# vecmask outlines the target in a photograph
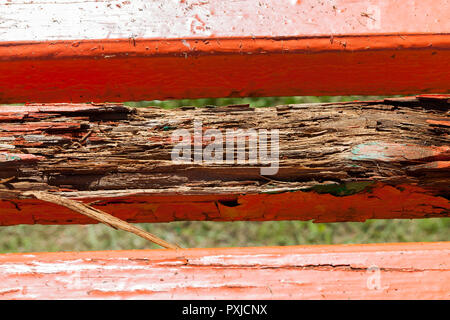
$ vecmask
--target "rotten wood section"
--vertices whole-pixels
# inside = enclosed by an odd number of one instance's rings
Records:
[[[291,105],[266,108],[253,108],[247,105],[196,108],[187,106],[180,109],[165,110],[157,108],[132,109],[119,104],[63,104],[0,106],[0,225],[97,223],[91,219],[56,205],[25,196],[26,191],[45,191],[78,200],[129,222],[163,222],[181,220],[204,220],[223,221],[246,220],[312,220],[316,222],[363,221],[367,219],[448,217],[450,212],[450,195],[449,96],[426,96],[391,98],[378,101]],[[259,154],[254,163],[249,163],[253,142],[261,150],[261,131],[257,131],[256,137],[237,129],[279,130],[279,156],[272,159],[272,164],[263,163]],[[244,154],[244,162],[217,163],[194,160],[195,155],[205,155],[213,140],[206,134],[216,128],[225,138],[220,145],[225,153],[232,144],[234,160],[240,154]],[[180,141],[172,136],[179,128],[188,132],[191,154],[185,162],[173,162],[171,153]],[[279,168],[273,176],[261,172],[278,161]],[[203,131],[194,136],[195,121],[202,124]],[[227,130],[235,130],[237,139],[227,137]],[[268,133],[268,151],[273,150],[271,137]],[[241,138],[244,144],[235,144]]]
[[[325,1],[319,0],[283,1],[266,0],[228,1],[215,0],[191,1],[138,0],[128,1],[105,0],[99,1],[47,1],[29,2],[10,0],[0,2],[0,102],[7,103],[30,102],[98,102],[211,97],[382,94],[448,93],[450,86],[450,33],[449,4],[447,0],[424,0],[405,5],[399,10],[397,0],[362,1],[344,0]]]
[[[334,245],[279,247],[161,250],[47,253],[17,254],[0,254],[0,299],[188,299],[407,299],[450,299],[450,242],[436,243],[421,243]]]

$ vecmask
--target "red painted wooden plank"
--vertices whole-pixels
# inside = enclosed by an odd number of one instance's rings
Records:
[[[212,0],[199,2],[187,1],[175,4],[164,2],[132,2],[117,6],[115,1],[92,2],[36,3],[21,3],[1,4],[8,14],[8,25],[0,35],[0,102],[116,101],[241,96],[388,94],[435,93],[449,93],[450,84],[450,25],[448,17],[449,5],[445,0],[416,2],[398,9],[398,2],[393,0],[371,1],[336,0],[327,2],[314,0],[294,1],[265,1],[227,2]],[[61,19],[51,19],[55,15]]]
[[[11,254],[0,254],[0,299],[78,299],[82,298],[97,299],[200,299],[450,299],[450,242],[435,243],[415,243],[278,247],[200,249],[86,252]]]
[[[346,196],[335,196],[331,194],[322,194],[314,192],[290,191],[275,193],[247,194],[238,189],[229,194],[208,194],[207,190],[191,194],[181,194],[180,190],[168,188],[163,191],[154,190],[150,193],[145,191],[115,190],[99,192],[99,198],[92,198],[92,191],[89,198],[75,198],[129,222],[166,222],[183,220],[237,221],[242,220],[259,221],[282,220],[297,220],[322,222],[364,221],[368,219],[404,219],[442,217],[448,217],[450,212],[450,202],[445,197],[433,194],[422,188],[411,185],[394,186],[378,184],[369,190]],[[8,199],[4,195],[0,201],[0,225],[33,224],[85,224],[97,222],[63,207],[32,199]],[[61,192],[68,197],[82,193]]]
[[[422,92],[447,92],[450,85],[450,35],[440,35],[370,36],[336,37],[332,44],[329,36],[320,38],[272,39],[246,39],[185,40],[194,50],[189,52],[180,40],[135,40],[136,46],[130,44],[129,40],[105,40],[81,42],[74,50],[70,42],[19,44],[5,44],[0,52],[0,87],[2,91],[0,102],[7,103],[19,102],[110,101],[221,97],[297,95],[408,94]],[[30,60],[27,52],[37,52],[37,57]],[[22,53],[18,58],[12,54],[16,50]],[[103,49],[91,51],[92,47]],[[73,57],[63,57],[69,54]]]

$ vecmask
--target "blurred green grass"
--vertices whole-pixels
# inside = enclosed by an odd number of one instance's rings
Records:
[[[327,244],[437,241],[450,241],[450,218],[403,220],[369,220],[363,223],[356,222],[338,223],[323,223],[315,224],[311,222],[296,221],[238,222],[207,222],[199,221],[150,224],[137,224],[142,228],[168,241],[177,243],[183,247],[273,246],[278,245]],[[104,226],[105,225],[75,225],[55,226],[27,225],[0,227],[0,252],[41,252],[64,251],[108,250],[157,248],[158,247],[132,234]],[[284,104],[330,102],[379,99],[383,97],[374,96],[316,97],[299,97],[235,98],[157,101],[128,102],[127,105],[135,107],[157,106],[163,108],[174,108],[187,105],[192,106],[240,104],[248,103],[254,107],[264,107]]]
[[[144,229],[170,242],[177,243],[185,248],[204,247],[257,246],[324,244],[371,243],[394,242],[449,241],[450,218],[433,219],[403,220],[369,220],[363,223],[356,222],[315,224],[311,222],[295,221],[240,222],[206,222],[200,221],[151,224],[136,224]],[[63,226],[23,225],[0,228],[0,252],[80,251],[95,250],[148,249],[158,247],[141,238],[123,231],[113,229],[100,224],[98,225],[71,225]]]
[[[360,100],[373,100],[382,98],[385,96],[358,96],[353,96],[304,96],[282,97],[272,97],[256,98],[252,97],[240,98],[222,98],[192,99],[170,100],[161,101],[157,100],[151,101],[127,102],[126,105],[133,107],[144,107],[153,106],[170,109],[171,108],[177,108],[183,106],[192,106],[201,107],[207,105],[223,106],[233,104],[249,104],[253,107],[266,107],[287,104],[312,103],[349,101]]]

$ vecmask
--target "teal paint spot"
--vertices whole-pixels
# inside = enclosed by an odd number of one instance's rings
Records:
[[[13,155],[6,153],[0,153],[0,156],[3,156],[4,158],[5,163],[7,161],[19,161],[22,159],[19,156]]]
[[[377,160],[388,161],[393,157],[387,151],[395,147],[402,146],[406,146],[403,144],[391,144],[383,142],[369,142],[362,144],[356,145],[351,151],[352,154],[349,158],[352,160],[358,160],[362,161],[367,160]]]
[[[349,158],[352,160],[385,160],[388,158],[380,151],[384,148],[377,142],[370,142],[368,143],[356,145],[352,150],[351,153],[354,155]],[[370,151],[365,150],[364,152],[360,149],[369,149]]]

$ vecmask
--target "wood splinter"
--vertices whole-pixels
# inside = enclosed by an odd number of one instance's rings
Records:
[[[179,249],[180,246],[166,242],[166,241],[135,226],[114,216],[83,203],[60,196],[47,193],[48,192],[36,191],[28,191],[23,193],[26,196],[32,196],[40,200],[60,205],[99,221],[111,227],[133,233],[143,238],[167,249]]]

